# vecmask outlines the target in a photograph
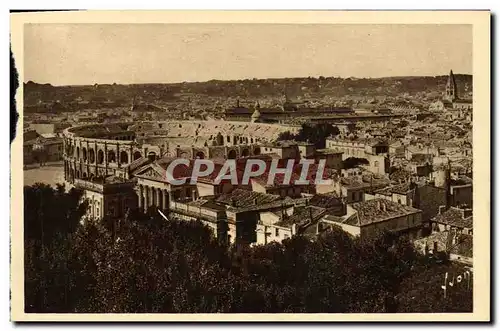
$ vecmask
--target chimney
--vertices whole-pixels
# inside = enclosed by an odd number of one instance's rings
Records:
[[[446,210],[446,206],[442,205],[438,207],[440,208],[439,209],[438,214],[441,214],[445,212]]]
[[[380,200],[377,200],[376,202],[376,206],[377,210],[381,210],[381,204]]]
[[[383,202],[381,203],[382,211],[386,212],[386,206],[385,202]]]
[[[297,224],[293,223],[295,224],[292,224],[292,230],[291,228],[292,233],[292,237],[294,235],[296,235],[297,231]]]
[[[457,243],[457,236],[458,236],[456,232],[455,232],[450,235],[454,236],[452,238],[452,245],[456,245]]]

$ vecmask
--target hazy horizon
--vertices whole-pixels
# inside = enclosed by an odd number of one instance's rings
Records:
[[[206,83],[212,81],[222,81],[226,82],[244,80],[266,80],[289,79],[306,79],[308,78],[319,79],[319,76],[315,77],[311,76],[306,77],[292,76],[287,77],[259,77],[232,79],[212,79],[201,81],[165,82],[156,82],[150,83],[146,82],[142,83],[116,83],[116,85],[170,85],[183,84]],[[421,76],[417,75],[407,76],[392,76],[370,77],[346,77],[322,76],[326,78],[355,79],[378,79],[401,78],[419,78],[430,77],[449,76],[449,70],[447,73],[438,75],[425,75]],[[32,82],[36,84],[41,85],[49,84],[55,87],[87,86],[100,85],[112,85],[115,83],[105,83],[83,84],[57,85],[53,84],[49,82],[38,82],[30,80],[22,83],[26,84]],[[460,75],[467,75],[472,76],[472,74],[466,74],[454,71],[453,73],[455,76]]]
[[[451,69],[456,74],[472,74],[472,29],[470,25],[392,25],[240,24],[27,24],[25,28],[25,51],[24,82],[32,81],[41,84],[50,84],[54,86],[76,86],[102,84],[132,85],[137,84],[173,84],[203,82],[214,80],[226,81],[235,80],[333,77],[348,78],[430,77],[447,75]]]

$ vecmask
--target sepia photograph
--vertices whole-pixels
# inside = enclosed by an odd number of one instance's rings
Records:
[[[11,177],[11,287],[13,320],[209,320],[324,321],[407,320],[489,321],[490,302],[490,157],[489,12],[355,12],[189,12],[125,13],[91,12],[11,14],[11,63],[17,82],[15,105],[18,116],[12,144]]]

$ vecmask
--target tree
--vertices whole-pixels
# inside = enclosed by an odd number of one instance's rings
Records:
[[[292,134],[288,131],[280,134],[277,139],[278,141],[289,140],[294,140],[302,142],[309,142],[314,144],[317,149],[325,148],[325,143],[327,138],[331,136],[337,136],[340,132],[338,128],[327,123],[320,123],[311,125],[307,124],[303,124],[301,128],[297,134]]]
[[[345,169],[350,169],[358,167],[360,165],[365,165],[369,164],[368,160],[364,158],[362,158],[350,157],[342,161],[342,168]]]
[[[24,188],[24,234],[25,256],[25,306],[26,312],[66,312],[71,308],[70,299],[71,285],[69,281],[71,274],[68,267],[70,260],[69,255],[71,244],[68,238],[76,229],[87,207],[86,203],[81,201],[82,192],[75,189],[66,192],[64,186],[58,185],[55,189],[48,185],[42,184],[36,184],[33,186]]]
[[[132,211],[120,220],[107,218],[100,221],[79,222],[86,206],[80,202],[81,193],[39,184],[25,189],[26,312],[129,313],[289,313],[365,313],[427,311],[467,311],[472,305],[467,296],[465,302],[441,299],[430,289],[439,286],[430,275],[436,270],[418,255],[409,241],[403,238],[399,239],[389,233],[382,233],[372,238],[353,237],[336,226],[324,232],[314,241],[299,235],[278,243],[254,246],[241,245],[228,247],[218,241],[209,228],[200,222],[172,219],[167,222],[155,212]]]
[[[450,263],[437,264],[428,261],[417,266],[412,270],[411,274],[402,281],[397,297],[398,305],[398,311],[403,313],[407,312],[416,313],[465,312],[472,312],[473,308],[473,301],[472,278],[470,280],[470,288],[465,281],[450,288],[448,288],[446,298],[444,296],[444,292],[441,287],[444,283],[444,276],[447,271],[451,277],[462,274],[466,268],[458,264]]]

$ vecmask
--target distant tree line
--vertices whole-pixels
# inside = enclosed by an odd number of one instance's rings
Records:
[[[208,228],[197,221],[164,220],[153,211],[145,214],[133,211],[120,221],[80,222],[88,205],[81,201],[82,193],[74,189],[66,193],[61,185],[55,189],[43,184],[24,188],[25,268],[25,309],[27,313],[228,313],[364,313],[438,311],[472,311],[472,296],[458,291],[446,299],[442,298],[437,278],[433,276],[435,267],[423,261],[407,240],[395,240],[387,234],[371,241],[354,238],[339,229],[328,231],[315,242],[300,236],[282,242],[253,247],[226,247],[219,243]],[[420,276],[421,267],[426,278]]]

